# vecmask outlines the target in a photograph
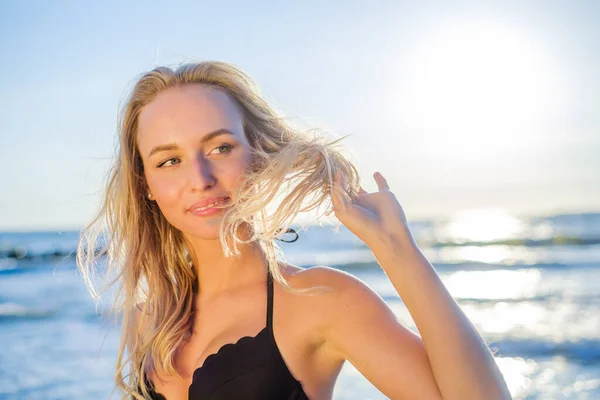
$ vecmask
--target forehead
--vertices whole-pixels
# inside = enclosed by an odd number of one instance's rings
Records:
[[[177,143],[181,145],[188,143],[198,142],[206,134],[219,129],[227,129],[233,132],[239,139],[243,139],[243,121],[242,116],[237,106],[225,92],[205,85],[195,84],[190,84],[182,86],[170,88],[158,94],[155,99],[143,107],[138,120],[137,142],[143,158],[153,146],[168,143]]]

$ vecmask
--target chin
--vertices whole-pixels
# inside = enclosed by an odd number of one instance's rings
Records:
[[[213,218],[206,218],[199,221],[195,221],[191,223],[189,221],[185,224],[185,228],[180,230],[185,234],[189,236],[197,239],[206,240],[219,240],[219,230],[220,224],[222,219],[218,217]]]

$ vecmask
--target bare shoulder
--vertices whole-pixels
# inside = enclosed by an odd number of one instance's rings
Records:
[[[357,277],[347,272],[327,266],[316,266],[308,268],[302,268],[291,265],[288,265],[284,274],[292,286],[301,289],[316,287],[325,287],[330,289],[324,293],[323,299],[327,298],[331,300],[343,301],[346,298],[350,297],[355,300],[362,300],[366,298],[380,298],[368,285]]]
[[[337,325],[343,320],[352,315],[358,318],[363,317],[362,322],[373,317],[391,319],[395,319],[394,314],[381,297],[364,282],[357,277],[345,271],[325,266],[316,266],[308,268],[289,266],[281,272],[293,288],[300,289],[316,288],[315,295],[311,296],[299,296],[298,301],[304,305],[304,309],[310,310],[310,317],[319,319],[324,329],[328,330]]]
[[[292,287],[303,288],[326,286],[328,290],[306,301],[309,317],[319,324],[321,334],[320,341],[329,351],[332,358],[349,359],[355,347],[364,347],[363,342],[367,336],[372,338],[389,336],[389,332],[399,332],[398,336],[404,337],[397,342],[414,341],[415,336],[401,325],[395,314],[379,294],[357,277],[344,271],[324,266],[317,266],[309,268],[296,270],[288,279]],[[368,327],[369,335],[363,337],[359,334],[364,331]]]

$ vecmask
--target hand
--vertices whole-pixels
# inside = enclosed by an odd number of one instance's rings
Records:
[[[333,189],[331,193],[335,216],[353,233],[373,250],[382,246],[388,246],[392,243],[396,245],[416,245],[408,227],[407,219],[404,211],[395,196],[391,191],[385,178],[378,171],[373,175],[378,187],[378,192],[368,193],[362,187],[353,199],[347,194],[343,174],[338,171],[335,176]]]

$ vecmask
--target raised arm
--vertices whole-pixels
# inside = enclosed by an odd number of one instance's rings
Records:
[[[419,331],[421,339],[401,327],[389,310],[375,294],[358,284],[347,284],[346,295],[338,296],[336,307],[341,313],[330,329],[329,346],[337,349],[380,389],[394,399],[413,398],[435,398],[465,400],[480,400],[511,399],[510,394],[493,356],[481,337],[444,286],[436,272],[417,246],[408,228],[403,210],[381,175],[375,174],[379,191],[369,194],[362,189],[354,200],[344,193],[342,176],[336,176],[336,192],[333,197],[336,217],[369,246],[409,311]],[[411,383],[423,390],[402,387]]]
[[[364,376],[385,395],[393,400],[406,399],[438,400],[442,398],[436,382],[426,350],[420,337],[402,325],[382,298],[360,280],[344,272],[322,267],[310,268],[312,274],[318,274],[314,281],[332,288],[334,295],[327,298],[326,309],[328,313],[327,324],[325,328],[324,346],[331,357],[337,360],[348,360]]]

